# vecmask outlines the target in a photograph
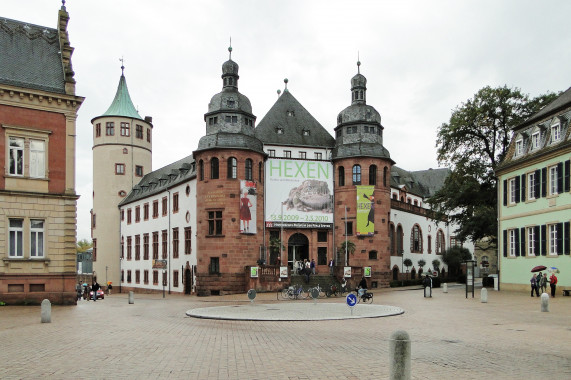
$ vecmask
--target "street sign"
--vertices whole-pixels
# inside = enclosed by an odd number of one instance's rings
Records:
[[[355,294],[351,293],[347,295],[346,300],[348,306],[350,307],[354,307],[357,303],[357,297]]]
[[[319,290],[316,288],[312,288],[310,292],[310,294],[312,298],[313,299],[317,299],[319,296]]]
[[[256,298],[256,293],[255,289],[252,289],[248,290],[247,294],[248,298],[252,301]]]

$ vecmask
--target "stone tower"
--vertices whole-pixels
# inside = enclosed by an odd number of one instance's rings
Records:
[[[118,204],[142,178],[145,174],[152,171],[152,119],[148,117],[142,118],[131,101],[122,67],[122,72],[114,100],[105,113],[92,119],[93,131],[93,204],[91,219],[91,227],[93,243],[93,269],[99,283],[103,285],[110,281],[114,284],[120,285],[120,262],[121,258],[120,219],[126,217],[119,214]]]
[[[335,239],[338,248],[346,241],[354,244],[354,254],[339,253],[337,263],[365,267],[370,266],[371,260],[378,260],[379,265],[375,265],[370,281],[378,281],[380,286],[388,285],[390,260],[388,227],[390,212],[390,177],[391,167],[394,163],[388,151],[383,145],[383,128],[380,115],[374,107],[366,104],[366,78],[359,72],[360,62],[358,62],[358,72],[351,80],[352,103],[339,113],[335,130],[336,142],[332,157],[336,177],[335,196]]]

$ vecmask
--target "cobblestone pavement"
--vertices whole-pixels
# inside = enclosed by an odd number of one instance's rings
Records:
[[[571,379],[571,297],[550,298],[550,312],[541,312],[540,299],[521,293],[488,291],[488,303],[480,303],[478,289],[475,298],[466,299],[463,287],[451,287],[446,295],[439,289],[434,289],[432,298],[423,298],[423,290],[375,290],[375,303],[403,308],[404,314],[389,317],[339,320],[283,322],[238,321],[191,318],[184,314],[190,309],[212,306],[241,305],[249,302],[245,295],[198,298],[189,296],[135,295],[135,303],[129,306],[127,294],[114,294],[96,302],[81,301],[77,306],[60,307],[52,305],[52,323],[40,324],[40,307],[0,307],[0,379],[145,379],[168,378],[204,379],[385,379],[389,377],[389,337],[395,330],[406,330],[412,339],[412,379],[509,379],[538,378]],[[258,294],[255,302],[278,303],[275,293]],[[342,297],[319,302],[345,302]],[[311,307],[313,301],[292,301]]]

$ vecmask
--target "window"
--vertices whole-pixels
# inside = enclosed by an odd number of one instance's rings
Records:
[[[143,175],[143,167],[138,165],[136,165],[135,168],[135,175],[138,177],[142,177]]]
[[[352,177],[353,185],[360,185],[361,183],[361,166],[359,165],[354,165],[352,169]]]
[[[237,159],[233,157],[230,157],[227,162],[227,178],[230,179],[236,179],[237,177]]]
[[[515,204],[517,200],[516,193],[518,189],[517,185],[516,187],[516,182],[517,176],[516,178],[512,178],[508,180],[509,196],[509,204]]]
[[[132,220],[132,210],[129,208],[127,211],[127,224],[131,224]]]
[[[237,116],[225,116],[225,122],[227,123],[236,124],[237,122]]]
[[[44,178],[46,169],[45,166],[45,141],[41,140],[35,140],[31,139],[30,142],[30,171],[29,175],[33,178]]]
[[[322,160],[322,153],[318,152],[315,152],[314,155],[315,155],[315,159],[318,160]]]
[[[114,134],[114,122],[107,122],[106,125],[106,135],[109,136],[113,136]]]
[[[148,260],[149,258],[149,233],[145,233],[143,236],[143,258],[144,260]]]
[[[213,125],[217,124],[217,117],[209,117],[209,125]]]
[[[180,271],[176,270],[174,271],[173,272],[173,287],[178,287],[179,285],[179,272]]]
[[[143,126],[141,125],[136,125],[136,138],[139,139],[143,139]]]
[[[284,153],[284,157],[287,158],[291,158],[291,151],[289,151],[285,150]]]
[[[377,260],[378,256],[377,258],[378,255],[376,250],[373,250],[369,251],[369,260]]]
[[[151,140],[151,131],[149,127],[147,130],[147,142],[149,142],[150,144]]]
[[[376,165],[371,165],[369,168],[369,185],[376,185],[377,181],[376,182],[377,173],[377,169]]]
[[[132,238],[133,237],[129,236],[127,238],[127,260],[131,260],[132,258]]]
[[[461,247],[462,245],[461,241],[458,240],[455,236],[451,236],[450,239],[450,247]]]
[[[211,179],[218,179],[219,177],[219,162],[218,158],[215,157],[211,159]]]
[[[97,123],[96,125],[96,129],[95,131],[96,137],[100,137],[101,135],[101,123]]]
[[[427,237],[427,250],[428,254],[431,254],[432,252],[432,237],[433,236],[429,235]]]
[[[515,156],[520,156],[523,152],[523,141],[524,140],[520,139],[516,141],[515,150]]]
[[[129,137],[130,135],[130,127],[129,123],[121,122],[120,125],[120,135],[122,136]]]
[[[263,170],[263,166],[262,162],[259,162],[258,169],[258,180],[261,182],[263,182],[263,175],[262,177]]]
[[[149,282],[149,272],[148,270],[144,270],[144,284],[148,284]]]
[[[140,235],[135,235],[135,260],[140,260],[140,240]]]
[[[145,221],[149,219],[149,203],[145,203],[143,207],[144,212],[143,210],[144,219]]]
[[[208,211],[208,222],[209,230],[208,234],[211,235],[222,235],[222,211]]]
[[[185,245],[185,255],[190,254],[191,254],[191,227],[185,227],[184,231]]]
[[[118,175],[124,175],[125,173],[125,164],[117,163],[115,165],[115,174]]]
[[[391,255],[394,255],[395,253],[395,249],[394,245],[395,239],[394,240],[395,231],[394,224],[391,223],[389,226],[389,250]]]
[[[548,225],[548,231],[549,235],[548,239],[549,243],[549,255],[553,255],[556,256],[560,250],[562,250],[562,223],[558,224],[552,224]]]
[[[200,181],[204,180],[204,165],[203,160],[200,160],[199,163],[199,179]]]
[[[412,229],[411,232],[411,253],[421,253],[422,251],[422,233],[420,229],[419,225],[415,224]]]
[[[153,285],[158,285],[158,279],[159,275],[158,277],[158,272],[157,270],[153,270]]]
[[[135,273],[135,283],[139,284],[140,282],[140,270],[136,270]]]
[[[135,209],[135,221],[136,223],[140,222],[140,206],[136,206]]]
[[[300,159],[304,159],[308,158],[306,156],[306,152],[299,152],[299,157]]]
[[[158,200],[154,200],[156,201],[153,201],[153,218],[158,218],[158,213],[159,215],[158,208],[159,210],[158,204]]]
[[[517,239],[518,241],[516,234],[518,230],[514,229],[508,231],[509,239],[508,244],[509,242],[509,256],[511,257],[515,257],[516,255]]]
[[[162,200],[162,216],[166,216],[168,213],[168,201],[167,197],[163,197]]]
[[[276,133],[279,134],[283,134],[284,132],[283,128],[279,127],[277,128],[276,129]]]
[[[338,169],[338,178],[339,186],[345,186],[345,176],[344,167],[342,166],[341,165]]]
[[[19,257],[23,257],[23,219],[9,219],[9,256],[14,258]]]
[[[351,127],[347,127],[347,132],[345,133],[350,134],[356,134],[357,132],[357,126],[353,126]]]
[[[345,234],[346,236],[350,236],[353,235],[353,223],[351,222],[347,222],[346,220],[345,225]]]
[[[93,239],[92,242],[93,244],[92,259],[93,262],[97,261],[97,239]],[[123,259],[123,247],[122,249],[123,244],[123,240],[122,238],[121,245],[121,256]]]
[[[445,244],[445,238],[444,234],[442,230],[438,230],[437,232],[436,239],[436,254],[443,254],[446,249]]]
[[[327,242],[328,232],[326,231],[318,231],[317,234],[317,241],[320,242]]]
[[[251,159],[246,159],[245,164],[245,179],[250,181],[253,180],[253,163]]]
[[[528,198],[530,200],[535,199],[538,195],[536,192],[536,187],[539,183],[536,174],[539,174],[535,172],[531,173],[527,173],[528,185],[527,183]]]
[[[268,151],[269,157],[275,157],[276,151],[273,149],[269,149]]]
[[[404,254],[404,234],[403,229],[401,225],[398,225],[396,231],[396,242],[397,254],[401,254],[400,255]]]
[[[179,210],[179,194],[178,192],[173,194],[173,213],[177,213]]]
[[[24,172],[23,170],[24,166],[24,138],[9,137],[9,174],[14,175],[23,176]]]
[[[219,274],[220,272],[219,262],[219,258],[217,257],[212,257],[210,258],[209,273],[212,274]]]
[[[539,226],[534,226],[532,227],[527,227],[527,256],[532,257],[533,257],[539,254]]]
[[[179,256],[179,229],[180,228],[176,227],[172,229],[173,243],[173,258],[178,258]]]
[[[162,230],[162,259],[167,259],[168,255],[168,231],[166,230]]]
[[[153,260],[157,260],[158,258],[158,231],[154,231],[153,234],[153,243],[152,241],[153,247]]]
[[[121,236],[120,251],[121,249],[121,259],[124,259],[124,236]]]
[[[531,141],[532,144],[531,149],[534,150],[539,148],[540,144],[540,133],[538,132],[536,132],[532,134]]]
[[[130,283],[131,283],[132,275],[132,274],[131,270],[127,270],[127,282]]]
[[[558,183],[558,167],[559,166],[556,165],[549,167],[549,195],[554,195],[558,194],[559,190]]]
[[[317,250],[317,265],[326,265],[328,264],[327,259],[327,247],[318,247]]]
[[[551,127],[551,143],[553,143],[559,141],[561,138],[561,126],[560,124],[556,124],[552,126]]]

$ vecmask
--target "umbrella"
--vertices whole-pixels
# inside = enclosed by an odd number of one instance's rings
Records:
[[[547,269],[547,267],[542,265],[538,266],[536,266],[530,271],[533,272],[540,272]]]
[[[550,271],[554,273],[560,273],[560,270],[556,267],[550,267]]]
[[[87,283],[83,283],[83,286],[87,286]]]

